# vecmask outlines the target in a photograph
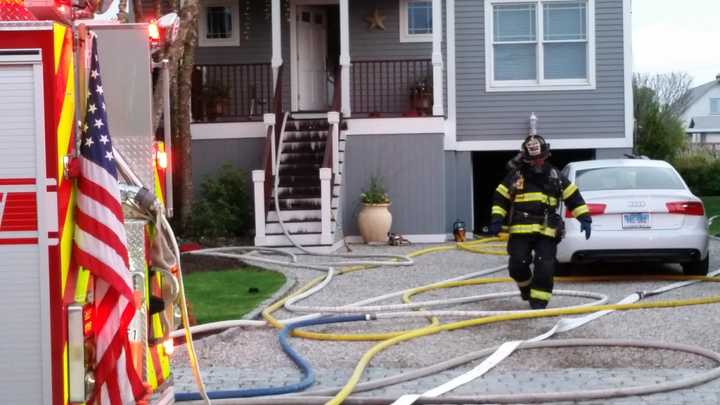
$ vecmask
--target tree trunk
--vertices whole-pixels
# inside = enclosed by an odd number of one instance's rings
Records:
[[[192,204],[192,184],[190,114],[189,108],[190,98],[190,77],[192,72],[195,46],[197,41],[197,17],[199,13],[199,0],[186,0],[179,13],[180,21],[175,40],[167,46],[160,59],[167,59],[170,79],[170,96],[171,104],[173,148],[172,152],[174,181],[173,187],[176,218],[176,224],[181,232],[185,227],[190,216]],[[162,115],[162,86],[155,86],[153,97],[153,130],[157,131]]]
[[[178,198],[174,200],[179,202],[176,212],[182,228],[186,226],[191,215],[192,201],[192,172],[190,112],[191,86],[191,78],[194,65],[194,53],[197,40],[197,29],[190,29],[186,37],[182,61],[178,71],[177,92],[178,112],[176,116],[175,132],[176,136],[173,143],[176,151],[176,173],[179,180],[176,189]]]

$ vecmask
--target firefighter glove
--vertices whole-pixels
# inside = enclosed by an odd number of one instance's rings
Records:
[[[502,228],[502,224],[503,220],[499,218],[492,220],[488,228],[488,230],[489,234],[494,235],[495,235],[499,234]]]
[[[580,224],[581,232],[585,232],[585,236],[586,240],[590,238],[591,232],[591,222],[590,218],[588,218],[582,217],[584,218],[579,218]]]

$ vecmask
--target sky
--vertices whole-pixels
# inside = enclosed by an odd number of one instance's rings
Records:
[[[720,0],[632,0],[633,22],[633,41],[634,71],[644,73],[662,73],[675,71],[686,72],[693,77],[695,86],[714,80],[716,75],[720,73]]]

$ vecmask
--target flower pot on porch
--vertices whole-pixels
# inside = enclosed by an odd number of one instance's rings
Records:
[[[362,207],[358,215],[358,225],[359,231],[365,243],[376,242],[385,242],[387,239],[387,235],[390,230],[392,222],[392,215],[389,210],[390,203],[378,204],[368,204],[362,203]]]

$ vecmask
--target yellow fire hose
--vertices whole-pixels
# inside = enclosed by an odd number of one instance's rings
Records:
[[[551,317],[563,315],[575,315],[608,310],[625,311],[629,310],[671,308],[682,306],[701,305],[720,303],[720,295],[710,297],[680,300],[673,300],[626,304],[601,305],[592,307],[569,308],[538,310],[521,313],[500,315],[430,326],[414,330],[378,343],[365,353],[356,366],[348,381],[332,400],[328,401],[326,405],[338,405],[349,396],[359,381],[365,369],[373,357],[385,349],[401,342],[442,332],[505,321]],[[676,277],[675,280],[698,280],[712,282],[720,281],[719,277]],[[481,284],[487,280],[469,280]],[[607,278],[593,278],[597,280],[607,280]]]
[[[492,243],[507,240],[507,234],[499,237],[484,238],[469,242],[450,244],[417,250],[409,254],[408,257],[417,257],[429,254],[459,249],[481,254],[506,255],[505,246],[501,248],[495,245],[481,246]],[[355,341],[381,341],[408,333],[411,330],[389,332],[358,334],[339,334],[323,333],[297,330],[293,332],[293,336],[316,340]],[[283,307],[286,302],[293,297],[299,295],[320,283],[325,278],[321,276],[312,280],[293,294],[273,304],[262,311],[261,315],[268,323],[281,330],[284,326],[271,314]],[[364,265],[344,268],[337,271],[338,275],[369,269],[374,267]],[[439,320],[431,316],[430,321],[433,327],[439,325]]]

